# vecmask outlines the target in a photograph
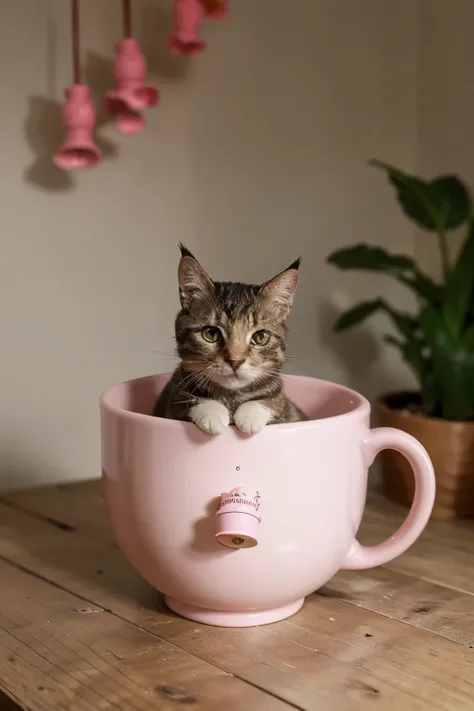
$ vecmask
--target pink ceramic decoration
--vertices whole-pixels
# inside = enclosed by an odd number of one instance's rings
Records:
[[[261,518],[259,514],[261,498],[258,492],[251,496],[247,496],[242,487],[237,487],[228,492],[224,492],[221,497],[221,503],[216,515],[218,521],[217,526],[216,541],[229,548],[238,549],[252,547],[258,545],[258,528]]]
[[[300,610],[305,597],[324,585],[340,569],[363,569],[385,564],[400,555],[419,537],[429,518],[434,501],[435,481],[432,464],[424,448],[410,435],[391,428],[370,429],[370,405],[364,397],[342,386],[306,377],[284,376],[286,393],[312,418],[306,422],[270,425],[254,436],[243,435],[232,426],[219,436],[206,435],[192,423],[150,417],[156,395],[170,378],[169,374],[133,380],[111,388],[101,399],[102,466],[105,501],[112,530],[123,553],[146,580],[164,595],[168,606],[182,616],[208,624],[232,627],[260,625],[280,620]],[[367,548],[356,541],[366,499],[368,469],[379,452],[387,447],[401,452],[412,466],[416,485],[414,503],[403,525],[385,541]],[[247,503],[257,496],[263,501],[261,522],[255,524],[253,537],[258,544],[238,550],[219,544],[216,532],[249,536],[245,521],[252,518]],[[222,503],[222,491],[233,496],[236,483],[240,484],[235,509],[224,500],[222,515],[216,517]],[[235,527],[225,524],[226,516],[235,515],[239,520]]]
[[[117,130],[121,133],[129,135],[133,135],[141,131],[146,126],[146,122],[142,114],[136,111],[123,107],[121,111],[117,114],[115,123]]]
[[[93,140],[93,134],[96,117],[95,109],[91,100],[89,87],[83,84],[75,84],[65,89],[66,101],[63,107],[62,114],[63,121],[67,130],[66,141],[54,157],[54,162],[61,168],[67,170],[75,170],[88,168],[96,165],[100,159],[101,154]]]
[[[145,80],[147,67],[145,58],[140,50],[138,42],[132,35],[132,9],[131,0],[122,0],[123,30],[123,38],[116,44],[116,58],[114,64],[114,74],[116,82],[116,89],[106,92],[104,103],[107,111],[116,116],[116,127],[118,131],[129,135],[136,134],[145,127],[145,121],[139,112],[147,108],[155,106],[159,100],[159,92],[153,86],[145,85]]]
[[[117,88],[105,93],[105,108],[111,113],[116,114],[125,113],[129,111],[135,112],[155,106],[159,100],[159,93],[155,87],[145,85],[146,69],[146,61],[139,48],[137,40],[131,37],[125,37],[116,44],[117,54],[114,66],[114,72]]]
[[[73,84],[65,89],[66,101],[62,109],[62,119],[67,131],[65,142],[59,151],[54,155],[54,161],[57,166],[65,170],[75,170],[88,168],[96,165],[102,155],[92,139],[96,120],[96,114],[89,87],[81,83],[80,46],[79,8],[79,0],[71,0],[70,6],[71,12],[71,34],[72,56]]]
[[[205,13],[205,9],[201,0],[174,0],[173,15],[174,32],[167,38],[168,46],[171,52],[176,55],[184,55],[189,56],[197,54],[203,51],[206,45],[199,38],[199,34]]]

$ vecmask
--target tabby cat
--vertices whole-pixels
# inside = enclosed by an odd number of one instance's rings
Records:
[[[292,305],[298,282],[299,259],[288,268],[269,281],[260,286],[229,282],[213,282],[188,249],[180,245],[181,253],[178,274],[181,309],[176,317],[175,328],[178,354],[181,360],[171,379],[157,398],[153,412],[155,416],[192,421],[204,432],[217,435],[233,424],[244,433],[253,434],[262,430],[267,424],[306,420],[304,413],[284,395],[280,372],[285,359],[287,331],[286,321]]]

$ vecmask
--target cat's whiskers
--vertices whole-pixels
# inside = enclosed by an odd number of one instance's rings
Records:
[[[192,392],[194,392],[199,385],[198,380],[200,373],[199,371],[193,371],[180,381],[173,384],[173,391],[177,392],[181,395],[188,397],[192,397]],[[189,386],[196,385],[191,393],[189,391]]]
[[[281,376],[280,369],[273,369],[267,370],[259,375],[252,383],[256,386],[264,386],[273,384],[275,380],[278,380]]]
[[[184,377],[179,383],[174,386],[175,391],[188,398],[186,402],[193,399],[193,395],[198,388],[205,390],[211,390],[210,386],[212,383],[212,371],[215,365],[213,362],[206,359],[198,359],[204,366],[198,370],[193,371]]]
[[[215,385],[214,378],[219,369],[219,364],[212,362],[210,362],[204,372],[204,378],[201,384],[201,388],[208,391],[213,394],[215,393]]]

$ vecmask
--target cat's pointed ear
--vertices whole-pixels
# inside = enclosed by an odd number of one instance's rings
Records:
[[[259,295],[262,300],[271,306],[282,320],[286,319],[291,309],[297,289],[298,281],[298,270],[302,259],[299,258],[286,269],[272,279],[265,283],[260,288]]]
[[[193,303],[200,300],[207,300],[214,295],[214,284],[210,278],[193,255],[184,245],[180,244],[181,256],[178,271],[179,293],[182,308],[186,309],[190,309]]]

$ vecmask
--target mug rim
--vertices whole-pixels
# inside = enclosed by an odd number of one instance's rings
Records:
[[[311,427],[316,423],[338,422],[342,420],[349,420],[370,414],[371,408],[369,401],[363,395],[348,387],[331,381],[304,375],[282,374],[283,381],[302,380],[321,383],[332,386],[336,389],[344,392],[354,398],[358,403],[354,409],[337,415],[333,415],[297,422],[271,424],[272,431],[277,428],[286,430]],[[123,418],[138,421],[142,420],[150,425],[154,421],[162,427],[186,427],[193,428],[197,427],[191,422],[159,417],[149,414],[136,412],[117,406],[109,401],[110,397],[115,390],[130,383],[147,380],[159,377],[171,377],[173,373],[156,373],[130,379],[114,385],[105,390],[100,397],[100,409],[110,412]]]

